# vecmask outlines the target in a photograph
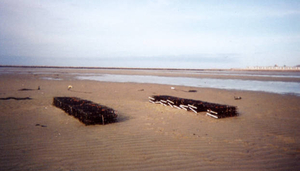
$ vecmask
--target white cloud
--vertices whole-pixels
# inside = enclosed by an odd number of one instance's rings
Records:
[[[286,48],[279,53],[284,55],[286,49],[286,54],[296,50],[291,46],[292,42],[299,45],[299,32],[296,24],[290,26],[291,31],[287,31],[279,21],[284,21],[285,17],[293,21],[299,15],[299,11],[296,7],[280,8],[280,6],[268,6],[264,5],[248,6],[242,3],[227,3],[219,4],[215,2],[211,4],[198,1],[82,1],[55,1],[15,0],[5,1],[1,0],[0,5],[0,16],[5,19],[0,19],[0,42],[3,49],[0,53],[8,55],[19,55],[41,57],[79,57],[83,56],[89,58],[113,56],[121,57],[136,56],[170,56],[202,54],[216,54],[225,53],[244,54],[248,57],[258,51],[271,51],[281,45]]]

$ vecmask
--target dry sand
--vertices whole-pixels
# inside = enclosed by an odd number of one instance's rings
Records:
[[[164,85],[124,83],[110,83],[76,80],[63,74],[72,71],[68,70],[52,75],[55,78],[63,78],[63,80],[47,80],[39,79],[45,75],[28,73],[21,74],[0,74],[0,117],[0,151],[0,170],[72,170],[76,171],[91,170],[300,170],[300,97],[292,95],[283,95],[259,92],[235,91],[186,87],[176,87],[177,91],[169,89],[172,86]],[[119,118],[117,123],[102,125],[86,126],[60,109],[52,106],[53,96],[74,96],[93,101],[112,108],[118,111]],[[148,103],[148,96],[159,94],[175,96],[237,106],[240,116],[215,120],[204,113],[195,113]],[[7,97],[33,98],[29,100],[2,99]],[[17,91],[22,88],[35,89],[40,86],[41,90],[23,91]],[[190,90],[191,88],[198,91],[193,93],[179,90]],[[243,100],[234,100],[233,96],[241,96]],[[72,92],[67,90],[68,84],[73,86]]]

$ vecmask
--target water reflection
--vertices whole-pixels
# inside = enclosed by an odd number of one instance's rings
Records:
[[[244,80],[234,79],[223,79],[201,78],[175,77],[152,76],[134,75],[124,75],[106,74],[95,76],[77,76],[78,79],[85,80],[92,80],[108,82],[122,82],[143,83],[147,83],[162,84],[183,86],[200,87],[226,89],[240,90],[261,91],[274,93],[285,94],[290,93],[300,95],[300,83],[294,82],[269,81]]]

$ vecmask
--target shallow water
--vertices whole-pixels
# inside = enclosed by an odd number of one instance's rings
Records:
[[[145,83],[163,84],[177,86],[188,86],[195,87],[227,89],[238,90],[261,91],[266,92],[284,94],[295,94],[300,96],[300,82],[274,81],[250,80],[252,76],[253,77],[257,77],[272,78],[276,77],[289,78],[300,78],[300,72],[296,72],[256,71],[208,71],[186,70],[148,70],[146,69],[142,71],[148,71],[151,73],[179,73],[192,74],[196,76],[199,75],[205,75],[212,76],[217,75],[240,76],[245,76],[249,78],[249,80],[246,79],[228,79],[204,78],[182,77],[168,77],[162,76],[140,75],[132,75],[110,74],[102,74],[97,72],[97,70],[78,70],[78,72],[74,70],[71,72],[64,72],[69,70],[50,68],[14,68],[0,67],[0,74],[41,74],[45,76],[40,79],[53,80],[64,80],[61,78],[54,78],[53,74],[61,75],[59,74],[69,74],[73,77],[83,80],[92,80],[108,82],[122,82]],[[142,70],[133,70],[131,71],[140,71]],[[84,73],[82,71],[88,71]]]
[[[300,78],[300,72],[291,72],[287,71],[283,72],[277,71],[278,72],[274,71],[202,71],[198,72],[194,72],[195,74],[204,75],[209,75],[207,74],[216,75],[234,76],[239,76],[256,77],[262,77],[279,78]]]
[[[224,79],[202,78],[173,77],[155,76],[131,75],[101,74],[103,75],[85,76],[78,76],[75,78],[82,80],[91,80],[109,82],[124,82],[141,83],[145,83],[164,84],[176,86],[189,86],[193,87],[214,88],[225,89],[238,90],[261,91],[266,92],[284,94],[293,94],[300,95],[300,83],[296,82],[269,81],[246,80],[234,79]]]

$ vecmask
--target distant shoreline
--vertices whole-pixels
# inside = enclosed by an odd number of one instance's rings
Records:
[[[0,65],[0,67],[20,68],[48,68],[67,69],[101,69],[120,70],[166,70],[171,71],[169,70],[180,71],[223,71],[268,71],[273,72],[271,71],[282,72],[300,72],[300,70],[298,69],[264,69],[246,68],[239,68],[221,69],[197,69],[179,68],[141,68],[123,67],[88,67],[70,66],[39,66],[21,65]]]

